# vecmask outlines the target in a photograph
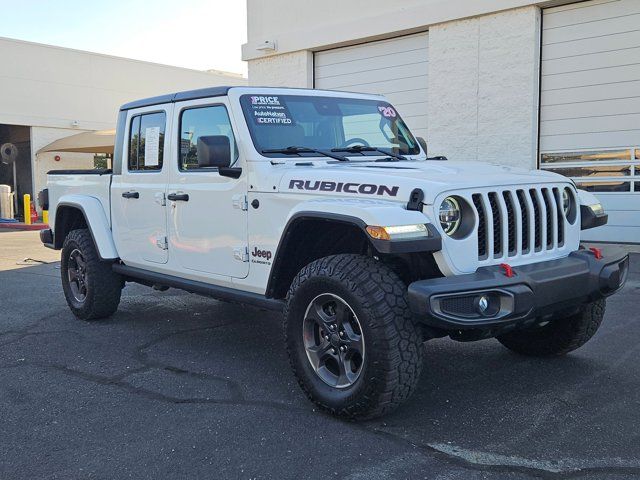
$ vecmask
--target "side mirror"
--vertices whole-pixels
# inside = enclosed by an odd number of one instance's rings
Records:
[[[422,137],[416,137],[416,139],[420,145],[426,155],[428,156],[427,144],[426,140]]]
[[[197,149],[198,167],[203,168],[212,167],[223,168],[231,166],[231,149],[229,137],[222,135],[213,135],[211,136],[202,136],[198,138],[197,145]]]

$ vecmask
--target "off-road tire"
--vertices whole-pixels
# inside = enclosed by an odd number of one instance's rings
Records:
[[[575,314],[565,318],[554,319],[543,327],[527,330],[513,331],[497,337],[498,341],[507,348],[521,355],[545,357],[564,355],[584,345],[597,331],[603,319],[606,304],[606,300],[602,299],[585,305]]]
[[[369,257],[358,255],[342,254],[319,259],[305,266],[294,279],[287,295],[284,313],[284,331],[287,351],[292,369],[303,391],[320,409],[340,417],[364,419],[377,417],[389,413],[408,398],[415,389],[421,374],[423,358],[423,339],[407,303],[407,287],[393,271],[385,265]],[[366,351],[361,372],[355,383],[345,388],[332,387],[321,380],[312,367],[307,357],[302,335],[303,321],[310,300],[324,293],[337,295],[346,301],[357,317],[362,329]]]
[[[122,277],[112,271],[112,262],[101,261],[97,252],[90,232],[86,229],[77,229],[69,232],[64,242],[61,255],[61,277],[64,294],[68,305],[75,316],[82,320],[97,320],[111,316],[117,309],[120,301],[122,288],[124,284]],[[78,301],[74,296],[69,278],[69,266],[71,254],[75,251],[79,251],[84,259],[86,275],[86,298],[82,301]]]

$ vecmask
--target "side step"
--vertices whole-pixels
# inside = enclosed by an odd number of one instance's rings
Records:
[[[250,305],[260,308],[269,310],[282,312],[284,305],[284,301],[277,299],[271,299],[259,294],[206,283],[163,274],[121,264],[113,264],[113,271],[124,276],[129,280],[147,285],[158,285],[185,290],[185,291],[211,297],[220,300]]]

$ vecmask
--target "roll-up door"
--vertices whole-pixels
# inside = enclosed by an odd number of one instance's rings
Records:
[[[640,0],[594,0],[543,10],[540,140],[541,167],[572,177],[581,188],[591,191],[599,197],[609,214],[609,222],[607,226],[584,232],[586,239],[619,242],[640,242]]]
[[[378,94],[384,94],[396,108],[416,136],[426,137],[427,129],[427,84],[428,62],[428,33],[422,33],[317,52],[314,56],[314,88]]]

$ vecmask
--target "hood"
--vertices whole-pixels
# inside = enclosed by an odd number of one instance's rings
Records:
[[[566,177],[550,172],[476,162],[422,161],[377,162],[350,161],[342,163],[317,162],[300,164],[287,163],[280,181],[280,192],[303,193],[318,195],[346,195],[406,202],[412,190],[420,187],[425,195],[424,203],[430,204],[443,192],[486,187],[494,187],[537,184],[544,183],[571,183]]]

